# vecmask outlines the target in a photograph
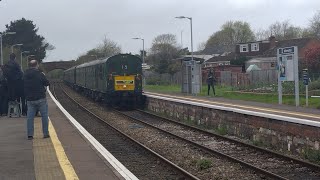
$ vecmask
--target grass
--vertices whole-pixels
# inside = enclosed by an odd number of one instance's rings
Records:
[[[278,93],[268,94],[246,93],[240,93],[236,91],[232,91],[232,87],[227,87],[217,86],[215,87],[216,93],[216,97],[220,97],[230,99],[242,100],[260,102],[264,103],[277,104],[278,102]],[[144,88],[146,91],[162,93],[177,94],[181,93],[181,87],[177,85],[146,85]],[[283,104],[295,106],[295,99],[294,95],[283,95],[282,100],[283,98]],[[309,97],[309,107],[316,108],[320,109],[320,98],[313,98]],[[199,92],[198,96],[207,96],[207,86],[203,86],[200,93]],[[304,95],[300,95],[300,106],[305,106],[306,102],[305,96]],[[213,97],[212,92],[211,90],[210,93],[210,97]]]
[[[218,134],[223,136],[228,134],[228,133],[226,125],[221,125],[223,126],[220,126],[215,130],[216,134],[217,132]]]
[[[199,159],[201,160],[197,160],[196,165],[198,168],[198,169],[203,170],[210,168],[212,165],[212,161],[208,159]]]
[[[304,153],[304,157],[312,162],[319,164],[320,164],[320,150],[306,149]]]

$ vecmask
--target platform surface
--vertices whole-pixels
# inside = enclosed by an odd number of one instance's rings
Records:
[[[59,109],[50,97],[51,96],[47,96],[49,111],[49,116],[50,120],[49,127],[50,138],[43,139],[41,124],[41,117],[35,117],[35,132],[33,140],[27,140],[26,123],[26,117],[15,118],[11,118],[4,116],[0,116],[0,180],[23,179],[31,180],[38,179],[43,180],[78,179],[99,180],[101,179],[106,180],[125,179],[110,164],[106,159],[102,157],[77,129],[71,124],[63,113]]]

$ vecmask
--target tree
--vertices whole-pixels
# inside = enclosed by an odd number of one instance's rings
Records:
[[[261,30],[261,29],[256,32],[256,39],[259,40],[265,40],[269,38],[270,36],[274,36],[277,40],[285,40],[297,38],[308,37],[310,33],[309,34],[308,29],[304,29],[298,26],[295,26],[290,23],[289,20],[284,20],[286,21],[280,22],[278,21],[272,24],[265,30]]]
[[[250,27],[250,26],[247,22],[239,21],[229,21],[222,25],[221,30],[216,32],[212,35],[210,37],[207,42],[205,46],[204,52],[211,53],[211,54],[215,53],[219,54],[228,51],[234,51],[234,46],[238,43],[253,41],[255,38],[254,34]]]
[[[97,59],[105,58],[121,53],[121,47],[115,42],[105,37],[103,40],[104,41],[100,44],[96,46],[98,47],[92,49],[88,51],[84,54],[78,57],[77,62],[77,64],[81,64],[87,62],[93,61]]]
[[[197,52],[198,51],[203,51],[205,49],[206,43],[207,42],[202,42],[198,44]]]
[[[121,47],[115,42],[110,39],[109,39],[105,37],[102,44],[101,44],[96,48],[97,52],[100,55],[104,55],[102,56],[107,57],[115,55],[121,53]]]
[[[154,38],[150,52],[147,58],[146,57],[146,62],[153,65],[154,66],[154,70],[160,74],[168,73],[172,76],[179,70],[174,64],[176,63],[172,61],[172,60],[179,57],[180,53],[181,52],[177,46],[176,36],[172,34],[161,34]]]
[[[317,11],[317,12],[310,21],[310,31],[313,36],[320,38],[320,10]]]
[[[24,45],[21,47],[23,51],[27,51],[31,52],[28,54],[32,54],[36,56],[34,57],[41,62],[46,56],[46,51],[49,50],[53,50],[54,46],[49,44],[45,39],[43,36],[37,34],[38,30],[39,30],[33,22],[33,21],[22,18],[22,19],[10,22],[10,26],[7,23],[5,32],[16,32],[16,34],[14,35],[4,35],[3,38],[3,44],[6,46],[10,46],[14,44],[18,44],[22,43]]]
[[[310,68],[310,72],[318,72],[320,67],[320,45],[316,45],[306,49],[304,56],[305,55],[304,61],[303,62],[303,66],[308,68],[309,70]]]

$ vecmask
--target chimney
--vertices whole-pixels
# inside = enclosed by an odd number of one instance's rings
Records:
[[[275,36],[271,36],[269,37],[270,49],[272,49],[276,47],[276,40]]]

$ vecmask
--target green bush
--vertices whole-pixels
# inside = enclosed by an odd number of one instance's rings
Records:
[[[320,90],[320,80],[316,80],[318,81],[314,81],[309,84],[309,90]]]
[[[199,161],[198,159],[196,166],[197,164],[197,166],[200,170],[204,170],[209,168],[213,165],[212,164],[211,160],[207,159],[200,159]]]
[[[320,164],[320,150],[314,150],[309,148],[305,150],[304,153],[305,158],[311,161],[312,162],[319,164]]]
[[[159,78],[147,78],[146,80],[146,84],[149,85],[170,85],[170,82],[168,82],[164,81]]]

